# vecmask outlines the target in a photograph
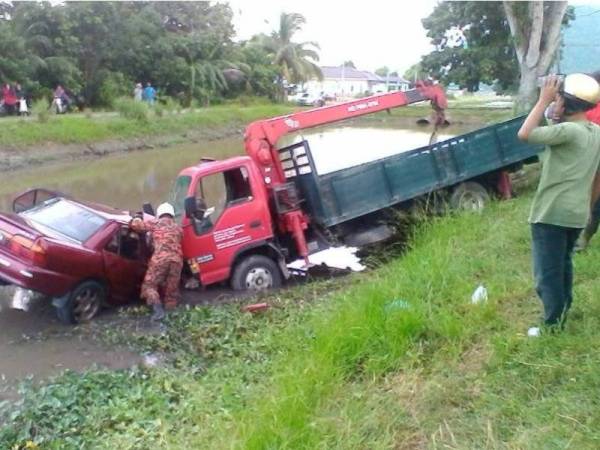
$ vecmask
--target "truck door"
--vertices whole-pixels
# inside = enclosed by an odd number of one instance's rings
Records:
[[[256,242],[272,237],[272,228],[267,200],[264,195],[257,195],[257,189],[252,184],[248,168],[244,166],[233,168],[205,175],[195,180],[196,185],[192,187],[197,202],[203,201],[206,207],[215,210],[207,217],[193,222],[186,218],[184,222],[184,234],[183,251],[187,259],[196,262],[191,265],[200,271],[200,279],[203,284],[211,284],[229,278],[232,262],[239,250]]]

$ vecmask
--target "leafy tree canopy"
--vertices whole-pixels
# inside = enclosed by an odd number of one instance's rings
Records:
[[[477,91],[480,82],[491,84],[497,81],[502,91],[514,87],[518,77],[518,66],[515,52],[510,35],[510,29],[503,10],[502,2],[491,2],[475,1],[471,2],[440,2],[429,17],[421,20],[431,42],[437,49],[423,57],[420,65],[427,74],[447,83],[454,83],[471,91]]]
[[[93,105],[108,105],[118,96],[131,95],[135,82],[151,82],[158,90],[159,96],[174,96],[188,104],[194,100],[206,103],[214,99],[248,93],[273,97],[277,89],[276,79],[284,77],[293,82],[319,74],[317,46],[312,42],[295,43],[293,36],[306,20],[295,13],[282,15],[279,30],[252,41],[261,40],[262,46],[234,42],[233,14],[228,4],[202,1],[196,2],[68,2],[63,3],[7,1],[0,0],[0,82],[20,82],[31,97],[49,96],[58,83],[83,96],[86,103]]]

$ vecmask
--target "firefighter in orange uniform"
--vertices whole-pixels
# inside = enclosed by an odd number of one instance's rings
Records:
[[[141,218],[134,218],[131,223],[130,228],[137,232],[147,232],[151,233],[154,249],[141,289],[141,296],[153,309],[152,320],[159,321],[164,318],[165,313],[158,289],[164,286],[164,306],[167,310],[177,307],[179,285],[183,263],[181,244],[183,233],[181,228],[174,219],[175,214],[173,206],[168,203],[163,203],[157,209],[156,220],[144,222]]]

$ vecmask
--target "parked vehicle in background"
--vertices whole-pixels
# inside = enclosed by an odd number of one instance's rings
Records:
[[[304,92],[297,97],[296,103],[300,106],[311,106],[320,107],[325,105],[325,99],[322,93],[318,94],[314,93]]]
[[[59,114],[65,114],[69,109],[69,103],[62,97],[54,97],[50,107],[52,113]]]
[[[137,234],[130,231],[128,224],[132,217],[129,213],[102,205],[78,201],[60,193],[43,189],[32,189],[16,197],[13,203],[13,213],[0,213],[0,284],[16,286],[18,296],[44,296],[56,307],[58,318],[65,323],[78,323],[91,320],[105,304],[119,305],[137,298],[150,253],[147,242]]]

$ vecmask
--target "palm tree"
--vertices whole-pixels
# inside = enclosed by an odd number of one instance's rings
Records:
[[[320,68],[315,62],[319,60],[319,55],[315,49],[319,49],[318,43],[312,41],[297,43],[292,41],[294,35],[307,22],[303,15],[296,13],[282,13],[280,17],[279,30],[272,32],[269,36],[261,35],[254,40],[271,55],[273,63],[278,66],[279,72],[277,80],[279,97],[283,100],[284,92],[284,80],[293,83],[305,82],[313,76],[322,79],[322,73]]]

